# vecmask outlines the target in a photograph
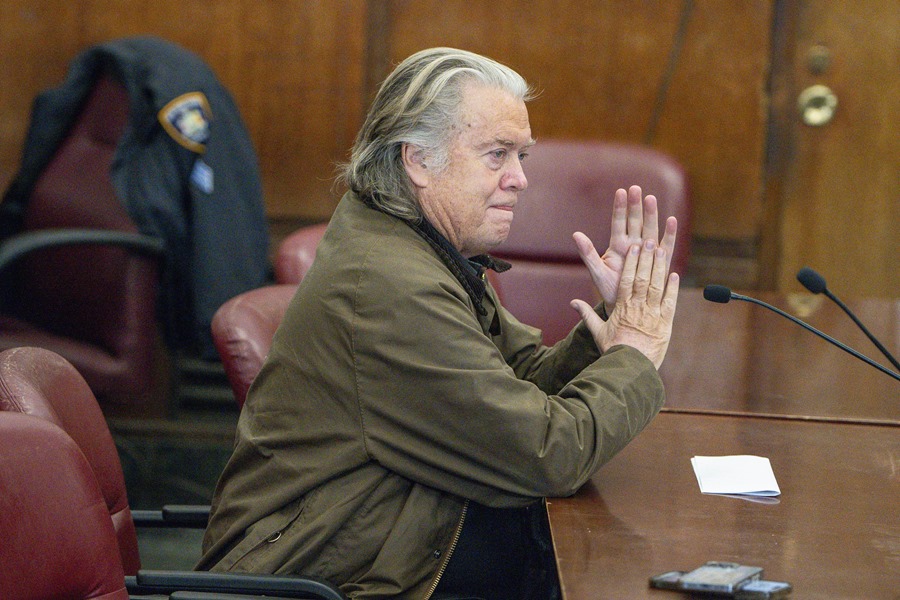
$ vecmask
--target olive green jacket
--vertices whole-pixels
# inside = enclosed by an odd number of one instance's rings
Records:
[[[618,345],[601,357],[583,324],[551,349],[540,345],[540,331],[517,322],[499,303],[490,285],[483,301],[485,316],[428,242],[403,221],[373,210],[348,193],[337,207],[312,267],[297,290],[240,417],[234,452],[219,482],[199,568],[315,576],[335,582],[352,598],[396,597],[428,598],[450,556],[468,499],[494,507],[522,507],[543,497],[571,495],[646,426],[664,403],[663,385],[652,363],[635,349]],[[501,328],[498,336],[488,333],[495,316]]]

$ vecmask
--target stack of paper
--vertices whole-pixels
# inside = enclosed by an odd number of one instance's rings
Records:
[[[695,456],[691,460],[702,494],[734,495],[743,497],[772,498],[781,494],[768,458],[749,455],[737,455],[733,456]]]

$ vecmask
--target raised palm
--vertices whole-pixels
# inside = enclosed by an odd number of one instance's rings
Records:
[[[620,189],[615,194],[609,246],[601,257],[590,239],[581,232],[576,232],[573,237],[583,261],[587,266],[596,287],[609,310],[614,307],[627,252],[631,246],[650,239],[659,244],[666,252],[666,272],[670,267],[677,231],[677,220],[673,217],[669,217],[666,222],[665,232],[660,242],[659,236],[657,200],[652,194],[642,198],[642,189],[638,186],[631,186],[628,190]]]

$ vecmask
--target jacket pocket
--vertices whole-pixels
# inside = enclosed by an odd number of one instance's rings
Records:
[[[306,497],[301,497],[285,506],[281,509],[263,518],[248,528],[245,536],[229,553],[222,565],[228,570],[261,573],[275,573],[281,565],[272,563],[269,550],[275,544],[279,542],[287,529],[301,518],[306,502]]]

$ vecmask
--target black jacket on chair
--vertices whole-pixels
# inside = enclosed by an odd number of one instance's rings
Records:
[[[210,359],[217,357],[211,338],[210,323],[214,312],[229,298],[265,283],[269,274],[268,235],[257,156],[233,99],[200,57],[167,41],[146,36],[112,40],[89,48],[73,59],[65,83],[35,98],[20,171],[6,192],[0,210],[0,236],[4,238],[18,231],[18,220],[36,179],[68,131],[96,77],[107,72],[126,86],[130,100],[130,125],[118,143],[111,174],[115,190],[141,233],[165,240],[167,262],[159,306],[169,344]]]

